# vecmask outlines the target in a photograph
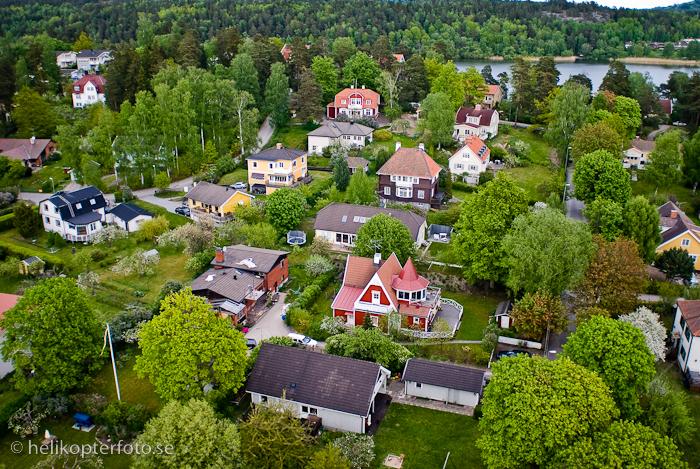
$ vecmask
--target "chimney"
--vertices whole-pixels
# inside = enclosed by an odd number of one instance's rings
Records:
[[[216,263],[223,263],[224,261],[224,253],[223,249],[219,248],[216,248],[215,253],[215,257],[214,259]]]
[[[283,148],[283,147],[282,143],[277,143],[276,145],[276,149],[278,149],[278,150]]]
[[[424,152],[425,150],[425,148],[424,143],[419,143],[419,147],[418,145],[419,150]]]
[[[476,111],[480,111],[482,108],[481,104],[476,104],[474,108]]]
[[[399,141],[398,140],[395,144],[395,151],[398,151],[401,147],[401,142]]]
[[[676,210],[671,210],[670,214],[670,218],[673,219],[679,218],[678,217],[678,211]]]
[[[36,137],[34,136],[33,135],[30,139],[30,144],[33,145],[34,145],[36,141]]]
[[[375,253],[373,259],[374,266],[375,265],[379,265],[381,261],[381,253]]]

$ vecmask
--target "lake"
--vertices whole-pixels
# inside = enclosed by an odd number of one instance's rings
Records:
[[[557,63],[556,66],[560,73],[560,83],[564,82],[571,76],[581,73],[585,74],[591,79],[594,91],[598,89],[604,77],[608,70],[608,64],[602,63],[594,63],[576,62],[574,63]],[[700,68],[694,67],[651,65],[625,64],[626,68],[631,72],[649,73],[655,85],[660,85],[666,82],[671,73],[675,71],[680,71],[689,74],[700,69]],[[500,73],[504,71],[511,77],[511,70],[512,62],[498,61],[491,62],[485,61],[465,61],[456,63],[458,69],[463,70],[471,66],[476,67],[479,71],[486,65],[491,65],[494,78]]]

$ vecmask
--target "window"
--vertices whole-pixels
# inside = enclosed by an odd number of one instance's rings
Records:
[[[77,203],[76,206],[76,207],[78,210],[82,209],[82,205],[81,203]]]
[[[679,323],[682,330],[685,326],[686,322],[683,316],[682,317],[681,315]]]
[[[412,198],[413,194],[413,192],[412,188],[404,187],[399,186],[398,188],[397,186],[397,194],[396,192],[397,197],[404,198]]]
[[[266,403],[268,400],[267,396],[261,396],[260,398],[260,402],[262,403]]]
[[[284,163],[282,162],[278,162],[278,166],[279,168],[283,168],[284,167]]]
[[[341,102],[341,104],[347,104],[347,100],[346,99],[342,99]]]
[[[47,211],[48,211],[48,204],[44,204],[44,210]]]
[[[408,300],[410,299],[410,295],[408,292],[402,291],[398,291],[397,294],[399,300]]]
[[[253,167],[256,168],[257,168],[257,162],[254,161],[253,163]]]
[[[418,190],[417,193],[417,197],[420,199],[424,199],[425,197],[425,191],[423,190]]]
[[[80,86],[74,86],[74,90],[76,91],[80,91]]]
[[[364,112],[365,115],[370,116],[372,115],[372,109],[365,109]]]
[[[422,387],[422,383],[415,383],[415,387],[417,388],[421,388]]]
[[[690,240],[688,239],[683,239],[681,244],[684,248],[685,247],[690,245]]]
[[[372,303],[375,304],[379,304],[380,302],[380,292],[376,291],[372,291]]]
[[[274,166],[273,163],[269,163],[269,169],[273,169]]]
[[[59,220],[55,220],[55,225],[59,227],[61,226],[61,222]]]
[[[459,163],[455,164],[455,169],[463,169],[463,164]]]
[[[314,144],[312,147],[312,151],[313,149],[315,151],[317,148],[316,144],[315,146]]]
[[[686,328],[685,331],[685,336],[688,342],[689,341],[691,340],[691,333],[690,328]]]
[[[92,223],[88,226],[90,226],[90,230],[93,231],[97,228],[96,227],[95,223]]]
[[[690,256],[693,260],[694,264],[696,262],[697,256],[698,255],[691,254]]]
[[[293,162],[292,166],[295,167],[297,166],[297,162],[296,160],[294,161]]]
[[[46,223],[50,223],[50,221],[49,217],[45,217],[44,219]]]
[[[686,351],[683,345],[682,347],[681,345],[679,353],[684,361],[686,358]]]
[[[478,171],[478,167],[475,165],[470,165],[469,168],[470,171]]]
[[[306,406],[302,406],[302,413],[317,415],[318,410],[317,409],[317,408]]]
[[[371,322],[374,327],[378,327],[379,325],[379,317],[377,316],[371,316]]]
[[[354,97],[350,99],[350,104],[353,105],[362,105],[362,98]]]
[[[90,199],[90,205],[95,205],[96,202],[95,199]]]
[[[391,187],[389,186],[385,186],[384,189],[384,195],[390,196],[391,194]]]
[[[373,102],[369,99],[368,98],[365,102],[366,105],[371,105],[371,102]]]
[[[72,224],[69,224],[68,227],[70,230],[75,230],[76,228],[76,226]]]
[[[420,323],[420,318],[418,317],[413,317],[413,324],[415,325],[419,325]]]

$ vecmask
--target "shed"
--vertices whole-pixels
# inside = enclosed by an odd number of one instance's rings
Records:
[[[135,205],[127,203],[121,203],[108,211],[108,220],[127,232],[131,232],[138,231],[142,222],[153,218],[152,213]]]
[[[435,224],[431,224],[428,228],[428,239],[431,241],[449,243],[451,239],[451,235],[453,231],[452,227],[445,225]]]
[[[495,320],[498,326],[503,329],[507,329],[511,326],[513,321],[510,312],[512,308],[512,303],[507,300],[499,303],[495,312]]]
[[[31,256],[21,261],[19,267],[19,273],[23,275],[38,275],[44,273],[45,263],[43,260],[36,256]]]
[[[402,377],[404,384],[404,393],[408,396],[424,398],[452,404],[474,407],[478,404],[483,387],[485,370],[458,365],[450,363],[413,358],[407,361]]]

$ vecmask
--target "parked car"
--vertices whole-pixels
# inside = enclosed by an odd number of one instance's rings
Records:
[[[189,217],[190,215],[190,209],[189,207],[179,206],[181,207],[176,207],[174,211],[177,214]]]
[[[247,189],[247,185],[245,182],[239,181],[232,184],[231,183],[230,187],[237,190],[245,190]]]
[[[514,357],[520,355],[526,355],[531,357],[533,355],[529,352],[524,350],[516,349],[514,350],[507,350],[501,351],[497,353],[497,357],[498,359],[508,357]]]
[[[289,333],[288,336],[296,345],[307,347],[314,347],[318,345],[317,341],[309,337],[305,336],[301,334],[293,333]]]
[[[256,347],[257,346],[257,342],[255,339],[249,338],[247,339],[246,340],[246,347],[247,345],[248,349],[252,349]]]

